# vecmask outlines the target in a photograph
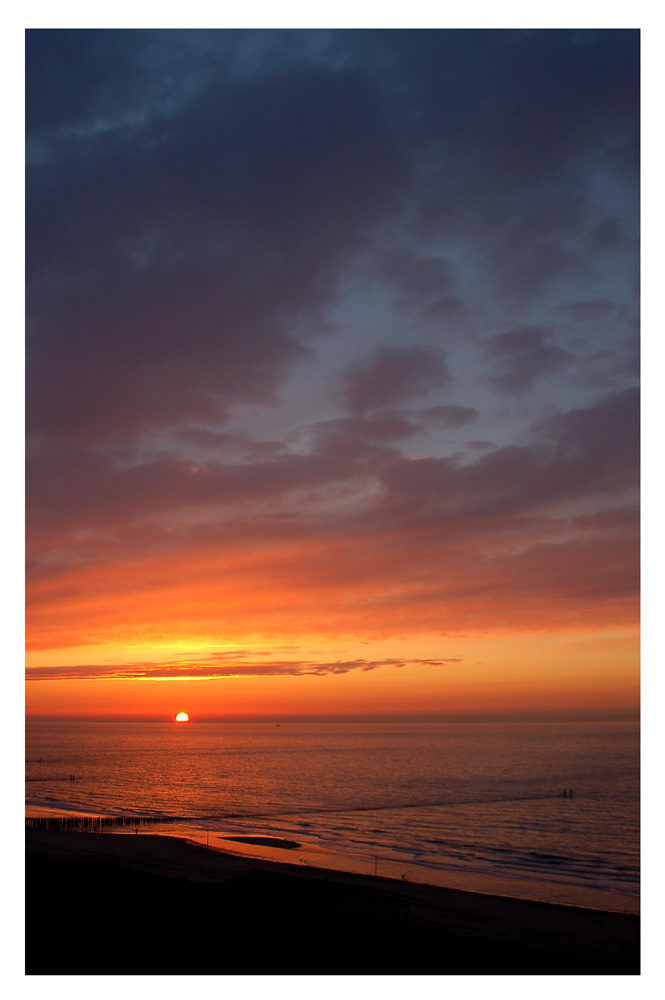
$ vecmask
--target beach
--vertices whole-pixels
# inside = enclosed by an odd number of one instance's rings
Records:
[[[147,833],[98,833],[26,829],[26,974],[31,975],[355,974],[510,975],[639,974],[639,916],[557,905],[296,865],[230,854],[181,839]]]

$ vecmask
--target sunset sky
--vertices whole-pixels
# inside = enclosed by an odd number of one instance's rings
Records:
[[[26,709],[30,715],[168,718],[185,709],[192,719],[636,716],[639,704],[639,31],[398,31],[30,30],[26,43],[27,649]]]

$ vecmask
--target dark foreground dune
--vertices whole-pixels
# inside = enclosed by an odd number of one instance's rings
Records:
[[[228,855],[171,837],[57,832],[30,829],[26,834],[26,971],[27,975],[357,974],[512,974],[637,974],[639,970],[639,917],[531,902],[345,873],[304,868]]]

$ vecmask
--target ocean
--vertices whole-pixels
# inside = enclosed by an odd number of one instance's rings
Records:
[[[236,853],[488,893],[624,912],[639,912],[640,845],[639,730],[638,723],[513,723],[343,724],[139,723],[27,721],[26,728],[26,816],[54,815],[121,816],[133,818],[122,829],[124,834],[163,833],[182,836]],[[164,820],[144,826],[132,823],[138,816]],[[277,838],[261,845],[231,838]],[[280,839],[298,845],[287,850]]]

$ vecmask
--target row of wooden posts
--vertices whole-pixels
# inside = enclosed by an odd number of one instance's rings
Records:
[[[99,827],[120,826],[135,826],[160,823],[174,822],[178,821],[179,817],[165,816],[148,817],[126,816],[76,816],[58,817],[51,816],[47,817],[25,817],[25,829],[48,829],[52,830],[69,829],[87,829]]]

